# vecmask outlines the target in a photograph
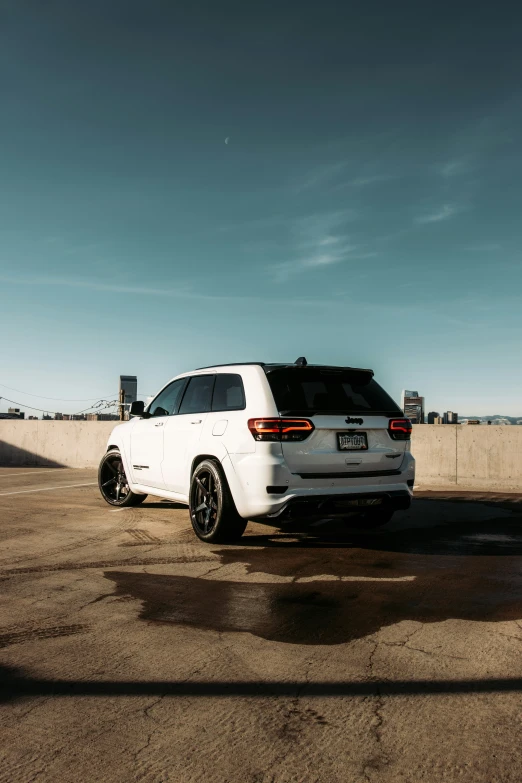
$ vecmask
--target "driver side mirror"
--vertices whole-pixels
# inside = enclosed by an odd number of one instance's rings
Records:
[[[149,414],[144,411],[145,407],[145,403],[142,401],[136,401],[131,404],[130,411],[130,416],[137,416],[145,418],[149,418]]]

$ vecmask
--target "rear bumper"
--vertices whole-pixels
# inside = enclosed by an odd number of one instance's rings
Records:
[[[347,516],[348,514],[374,507],[383,510],[404,510],[410,508],[412,496],[408,490],[392,490],[387,492],[359,493],[352,493],[341,495],[324,495],[292,498],[280,509],[276,512],[269,514],[267,518],[281,521],[317,517],[322,518],[326,517]]]
[[[398,508],[407,508],[412,497],[415,474],[415,459],[407,452],[399,469],[377,475],[327,476],[320,478],[303,478],[289,471],[283,459],[277,454],[228,455],[223,461],[223,467],[239,514],[247,519],[264,518],[276,519],[299,509],[306,513],[317,513],[328,516],[327,508],[333,509],[332,503],[361,499],[381,498],[384,503],[396,503]],[[347,506],[343,513],[349,513]]]

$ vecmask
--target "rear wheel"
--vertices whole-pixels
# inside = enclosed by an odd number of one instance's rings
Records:
[[[215,461],[206,460],[197,466],[192,477],[189,501],[190,517],[194,531],[201,540],[210,543],[218,543],[236,540],[241,537],[248,522],[238,514],[225,476],[221,468]]]
[[[98,474],[98,482],[100,491],[105,501],[111,505],[121,507],[136,506],[142,503],[146,499],[147,495],[133,493],[130,489],[123,464],[121,455],[119,449],[111,449],[105,454],[100,463]]]

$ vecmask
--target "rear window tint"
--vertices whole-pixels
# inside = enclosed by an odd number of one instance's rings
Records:
[[[222,373],[217,375],[213,393],[212,406],[212,411],[226,411],[241,410],[245,408],[245,398],[243,384],[241,376],[237,374],[232,374]]]
[[[211,407],[211,402],[215,375],[201,375],[191,377],[187,388],[183,397],[179,411],[179,415],[190,413],[201,413],[210,411]]]
[[[379,385],[374,379],[367,380],[369,376],[348,371],[329,372],[310,368],[285,368],[268,372],[267,377],[279,412],[307,412],[348,414],[355,413],[371,413],[375,415],[402,415],[399,407]]]
[[[176,411],[182,393],[186,384],[186,379],[185,378],[174,381],[160,393],[150,405],[149,410],[152,416],[162,416],[173,415]]]

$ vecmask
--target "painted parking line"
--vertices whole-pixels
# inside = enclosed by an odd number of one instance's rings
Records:
[[[66,485],[51,487],[46,487],[34,489],[20,490],[12,492],[4,492],[0,493],[0,496],[4,496],[22,494],[32,493],[36,492],[56,490],[72,488],[78,487],[93,486],[97,485],[97,482],[91,482],[87,483]]]
[[[26,472],[16,473],[0,473],[0,479],[9,477],[10,478],[18,476],[41,474],[42,473],[50,473],[57,469],[54,468],[50,468],[46,470],[34,471],[36,470]],[[66,470],[66,468],[60,468],[60,470]]]

